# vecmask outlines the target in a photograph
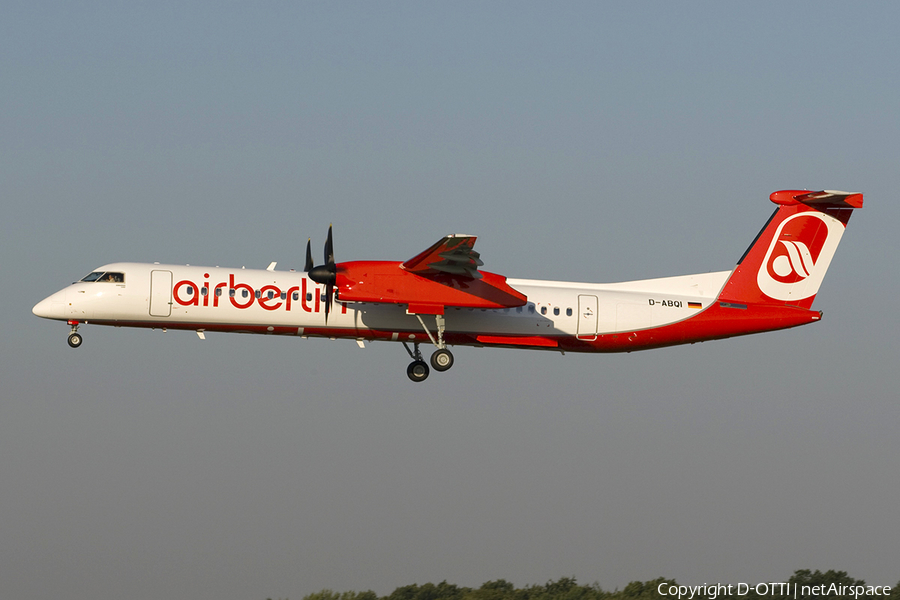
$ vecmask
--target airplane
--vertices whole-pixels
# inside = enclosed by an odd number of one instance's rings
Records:
[[[368,341],[401,342],[412,360],[406,372],[412,382],[425,381],[432,369],[441,372],[452,368],[455,359],[447,346],[499,347],[574,352],[629,352],[784,329],[819,321],[823,313],[810,309],[854,208],[863,208],[863,194],[837,191],[781,190],[770,195],[777,208],[732,270],[609,284],[513,279],[479,269],[484,264],[474,248],[475,235],[451,234],[407,261],[335,261],[331,226],[326,239],[324,264],[314,266],[308,241],[304,271],[276,271],[274,261],[265,269],[240,269],[123,262],[104,265],[35,305],[32,312],[39,317],[68,322],[68,345],[78,349],[84,341],[78,327],[84,324],[195,331],[202,340],[207,332],[229,332],[355,340],[361,348]],[[428,363],[422,358],[421,342],[436,347]]]

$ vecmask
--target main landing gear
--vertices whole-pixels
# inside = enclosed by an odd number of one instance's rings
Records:
[[[424,328],[426,333],[437,348],[430,358],[431,367],[436,371],[441,372],[448,370],[454,365],[454,359],[452,353],[447,349],[443,337],[445,324],[443,315],[435,315],[437,330],[437,340],[426,326],[420,315],[416,314],[417,318]],[[413,361],[407,368],[407,375],[413,382],[420,382],[425,380],[430,372],[429,366],[423,359],[418,342],[413,342],[414,350],[410,350],[409,346],[404,341],[403,344]]]
[[[77,333],[78,327],[78,321],[70,321],[69,323],[71,326],[71,330],[67,340],[68,344],[71,348],[76,348],[80,347],[83,341],[81,334]]]
[[[425,380],[430,373],[429,365],[424,361],[418,342],[413,342],[414,350],[410,350],[409,346],[404,341],[403,344],[413,361],[409,365],[407,369],[407,376],[414,382],[420,382]],[[436,371],[441,372],[448,370],[454,364],[454,359],[452,353],[446,348],[435,350],[430,359],[431,368]]]

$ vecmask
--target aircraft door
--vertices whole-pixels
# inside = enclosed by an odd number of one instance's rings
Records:
[[[165,270],[152,270],[150,280],[150,301],[149,312],[150,316],[161,317],[167,317],[171,315],[172,301],[172,272]]]
[[[597,296],[592,296],[581,294],[578,297],[578,332],[577,336],[579,340],[586,340],[591,341],[597,339]]]
[[[598,315],[598,300],[597,296],[591,295],[578,295],[578,302],[577,339],[592,341],[597,339]]]

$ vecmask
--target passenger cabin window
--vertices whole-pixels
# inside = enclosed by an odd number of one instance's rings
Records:
[[[79,280],[82,282],[103,282],[124,283],[124,274],[120,272],[93,272]]]
[[[553,312],[554,315],[557,316],[560,314],[560,310],[559,307],[554,307]]]
[[[541,306],[541,311],[540,311],[542,315],[546,315],[547,313],[547,308],[548,307],[544,306],[542,308]]]
[[[568,316],[572,316],[573,312],[573,309],[571,308],[567,308],[566,311],[566,315]]]

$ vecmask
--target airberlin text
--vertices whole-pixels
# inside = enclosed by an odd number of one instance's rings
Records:
[[[229,280],[212,285],[208,279],[198,283],[187,279],[179,281],[173,286],[172,295],[175,303],[182,306],[219,307],[220,302],[225,306],[225,295],[229,304],[238,309],[247,309],[256,304],[268,311],[282,310],[289,311],[295,310],[298,303],[303,311],[319,313],[321,309],[321,289],[313,286],[305,276],[298,285],[292,285],[286,291],[273,284],[265,285],[256,290],[249,284],[235,281],[235,274],[229,274]],[[347,306],[341,302],[342,313],[347,313]],[[210,274],[203,274],[208,278]]]
[[[817,596],[843,596],[856,599],[861,597],[886,596],[891,595],[891,586],[847,585],[836,583],[816,585],[803,585],[792,582],[771,582],[752,584],[745,583],[731,584],[706,584],[694,586],[680,585],[670,582],[659,583],[657,591],[660,596],[667,596],[681,600],[701,599],[713,600],[725,596],[746,596],[751,593],[761,597],[796,598],[807,598]]]

